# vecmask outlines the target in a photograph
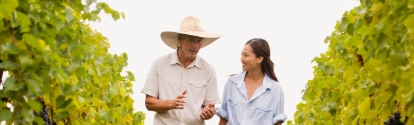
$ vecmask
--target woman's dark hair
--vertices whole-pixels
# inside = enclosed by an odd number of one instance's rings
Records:
[[[250,40],[244,45],[250,44],[253,50],[253,52],[256,56],[257,57],[263,57],[263,60],[261,64],[261,68],[264,73],[268,75],[269,75],[270,78],[278,82],[278,80],[274,72],[274,64],[270,58],[270,48],[268,42],[264,39],[258,38],[254,38]]]

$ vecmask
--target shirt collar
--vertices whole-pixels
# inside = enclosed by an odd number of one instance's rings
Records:
[[[178,51],[176,51],[170,54],[170,58],[169,60],[171,65],[178,64],[183,65],[179,62],[178,55]],[[202,67],[201,62],[201,58],[197,55],[193,62],[188,66],[191,67],[196,67],[201,69]]]
[[[234,82],[237,86],[237,87],[241,88],[240,87],[243,85],[245,77],[247,72],[245,71],[242,72],[231,77],[230,80]],[[274,80],[272,79],[265,73],[265,76],[264,77],[262,86],[266,87],[265,88],[270,90],[272,86],[272,84],[276,84]]]

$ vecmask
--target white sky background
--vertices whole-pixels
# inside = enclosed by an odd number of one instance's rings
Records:
[[[228,75],[241,72],[240,53],[245,43],[252,38],[264,38],[269,42],[271,49],[271,58],[275,64],[275,72],[284,89],[285,95],[285,113],[289,120],[293,120],[297,105],[301,100],[302,95],[301,91],[305,86],[308,80],[313,78],[313,71],[311,61],[314,57],[326,51],[327,45],[323,43],[325,37],[333,32],[336,21],[340,19],[345,11],[360,4],[355,0],[317,0],[269,1],[220,1],[216,0],[202,1],[178,0],[157,0],[147,1],[125,0],[100,0],[108,3],[115,10],[122,11],[127,15],[125,19],[114,22],[110,16],[102,14],[102,22],[91,24],[92,28],[96,29],[109,39],[111,46],[110,53],[118,53],[126,52],[129,58],[127,70],[131,71],[135,74],[134,91],[133,98],[135,111],[144,111],[146,115],[145,124],[152,124],[154,112],[149,112],[145,107],[145,95],[140,93],[151,63],[155,58],[174,51],[161,42],[160,33],[165,30],[178,30],[181,20],[185,17],[190,15],[199,17],[204,30],[208,32],[218,33],[224,36],[200,51],[199,55],[215,67],[217,75],[220,99]],[[218,124],[219,119],[216,115],[213,119],[207,121],[206,125]],[[4,73],[3,81],[8,77]]]
[[[179,24],[183,18],[190,15],[199,17],[202,25],[205,31],[217,33],[224,35],[220,39],[200,51],[199,55],[205,59],[215,67],[217,75],[220,99],[228,75],[241,72],[240,53],[244,45],[249,39],[258,37],[266,39],[269,43],[271,48],[271,58],[275,64],[275,71],[278,78],[284,89],[285,95],[285,113],[288,117],[288,120],[292,120],[296,110],[296,106],[301,100],[302,95],[301,91],[305,86],[308,80],[313,78],[313,71],[311,61],[314,57],[326,51],[327,45],[323,43],[326,36],[330,35],[334,28],[336,21],[340,19],[345,11],[351,9],[355,6],[359,5],[359,2],[354,0],[321,0],[269,1],[228,1],[208,0],[210,1],[170,0],[139,1],[131,0],[101,0],[108,3],[114,10],[123,11],[126,15],[126,19],[120,20],[114,22],[110,16],[106,15],[101,16],[102,22],[92,24],[92,27],[100,32],[109,39],[111,44],[110,53],[118,53],[127,52],[129,59],[129,65],[126,69],[131,71],[135,74],[134,91],[133,98],[135,101],[134,105],[135,111],[144,111],[146,114],[145,124],[153,124],[153,120],[154,112],[149,112],[145,107],[145,95],[140,93],[143,86],[151,63],[155,58],[174,51],[165,45],[161,40],[160,35],[161,31],[168,30],[179,30]],[[205,123],[209,124],[218,124],[219,119],[217,116]]]

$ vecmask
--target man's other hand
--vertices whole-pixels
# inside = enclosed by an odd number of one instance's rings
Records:
[[[214,115],[215,115],[216,111],[213,105],[211,104],[207,104],[209,105],[205,106],[201,114],[200,115],[201,118],[205,120],[211,119]]]

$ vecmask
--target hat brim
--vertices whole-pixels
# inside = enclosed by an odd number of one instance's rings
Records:
[[[173,49],[177,49],[178,41],[178,34],[184,34],[204,38],[203,43],[201,47],[202,48],[207,46],[215,41],[221,37],[221,35],[219,34],[210,33],[198,31],[179,32],[172,31],[165,31],[161,33],[161,38],[164,43],[168,46]]]

